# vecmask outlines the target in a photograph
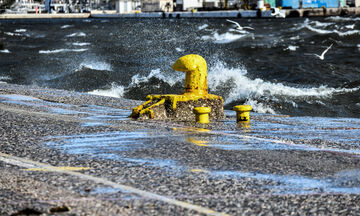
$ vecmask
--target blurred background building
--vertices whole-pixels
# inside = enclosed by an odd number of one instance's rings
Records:
[[[258,9],[260,4],[262,9],[263,8],[267,9],[279,7],[286,9],[313,8],[328,8],[351,7],[360,7],[360,0],[0,0],[0,12],[19,13],[84,13],[92,11],[113,11],[113,13],[155,12],[189,11],[206,11],[213,10]]]

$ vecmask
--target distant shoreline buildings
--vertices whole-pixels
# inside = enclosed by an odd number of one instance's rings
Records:
[[[289,9],[327,8],[339,8],[360,7],[360,0],[0,0],[0,12],[13,13],[84,13],[96,11],[101,12],[109,11],[108,12],[124,14],[129,13],[152,12],[170,12],[185,11],[189,12],[206,11],[236,10],[240,9],[247,10],[268,10],[276,8]]]

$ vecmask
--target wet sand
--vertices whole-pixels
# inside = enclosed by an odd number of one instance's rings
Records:
[[[206,214],[223,215],[272,214],[277,215],[302,214],[331,214],[358,215],[360,211],[360,158],[360,120],[353,118],[292,117],[281,115],[268,115],[252,113],[251,125],[247,127],[235,124],[235,112],[227,111],[227,120],[204,125],[187,122],[135,121],[127,118],[131,109],[142,102],[52,89],[44,89],[34,86],[22,86],[0,83],[0,113],[2,120],[0,124],[0,204],[0,214],[7,215],[31,212],[35,214],[61,212],[78,215],[188,215]]]

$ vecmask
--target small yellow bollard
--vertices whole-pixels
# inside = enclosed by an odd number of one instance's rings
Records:
[[[251,105],[238,105],[233,107],[233,110],[236,111],[237,121],[237,123],[249,123],[250,121],[250,112],[252,109]]]
[[[196,118],[196,122],[199,123],[204,124],[208,124],[209,122],[209,113],[211,112],[211,108],[209,107],[195,107],[193,110],[194,114],[195,112]]]

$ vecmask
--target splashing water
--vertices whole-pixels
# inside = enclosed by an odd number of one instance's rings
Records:
[[[211,40],[215,43],[221,44],[225,44],[230,43],[246,36],[248,35],[244,34],[234,34],[227,32],[223,34],[220,34],[216,32],[211,36],[202,36],[201,39],[204,40]]]
[[[138,74],[135,75],[131,78],[131,82],[129,86],[133,86],[140,83],[147,82],[152,78],[154,77],[167,83],[171,86],[172,86],[176,83],[183,80],[185,75],[180,72],[168,73],[161,72],[161,70],[159,69],[154,69],[156,70],[152,70],[148,76],[142,76]]]
[[[198,29],[199,31],[205,29],[209,26],[208,24],[204,24],[198,27]]]
[[[112,68],[110,64],[106,62],[98,61],[92,61],[88,60],[86,61],[81,63],[80,65],[80,69],[83,68],[88,68],[93,70],[106,71],[112,71]]]
[[[265,112],[272,113],[276,113],[267,105],[263,104],[258,101],[259,99],[268,98],[274,101],[283,100],[288,100],[295,108],[297,104],[290,100],[292,99],[301,98],[305,100],[309,97],[320,98],[330,98],[335,93],[351,92],[360,89],[358,88],[347,89],[345,88],[330,88],[325,86],[315,87],[295,87],[287,86],[281,83],[275,83],[267,82],[259,78],[251,79],[246,76],[247,72],[246,67],[234,68],[228,68],[223,62],[218,61],[215,66],[210,68],[208,76],[208,83],[210,88],[215,90],[215,91],[225,85],[232,86],[228,93],[228,95],[225,99],[225,104],[240,100],[245,100],[252,105],[254,110],[261,113]]]
[[[90,94],[104,96],[111,97],[122,98],[124,94],[124,87],[119,85],[117,85],[113,83],[111,88],[110,89],[100,90],[95,90],[88,92]]]

